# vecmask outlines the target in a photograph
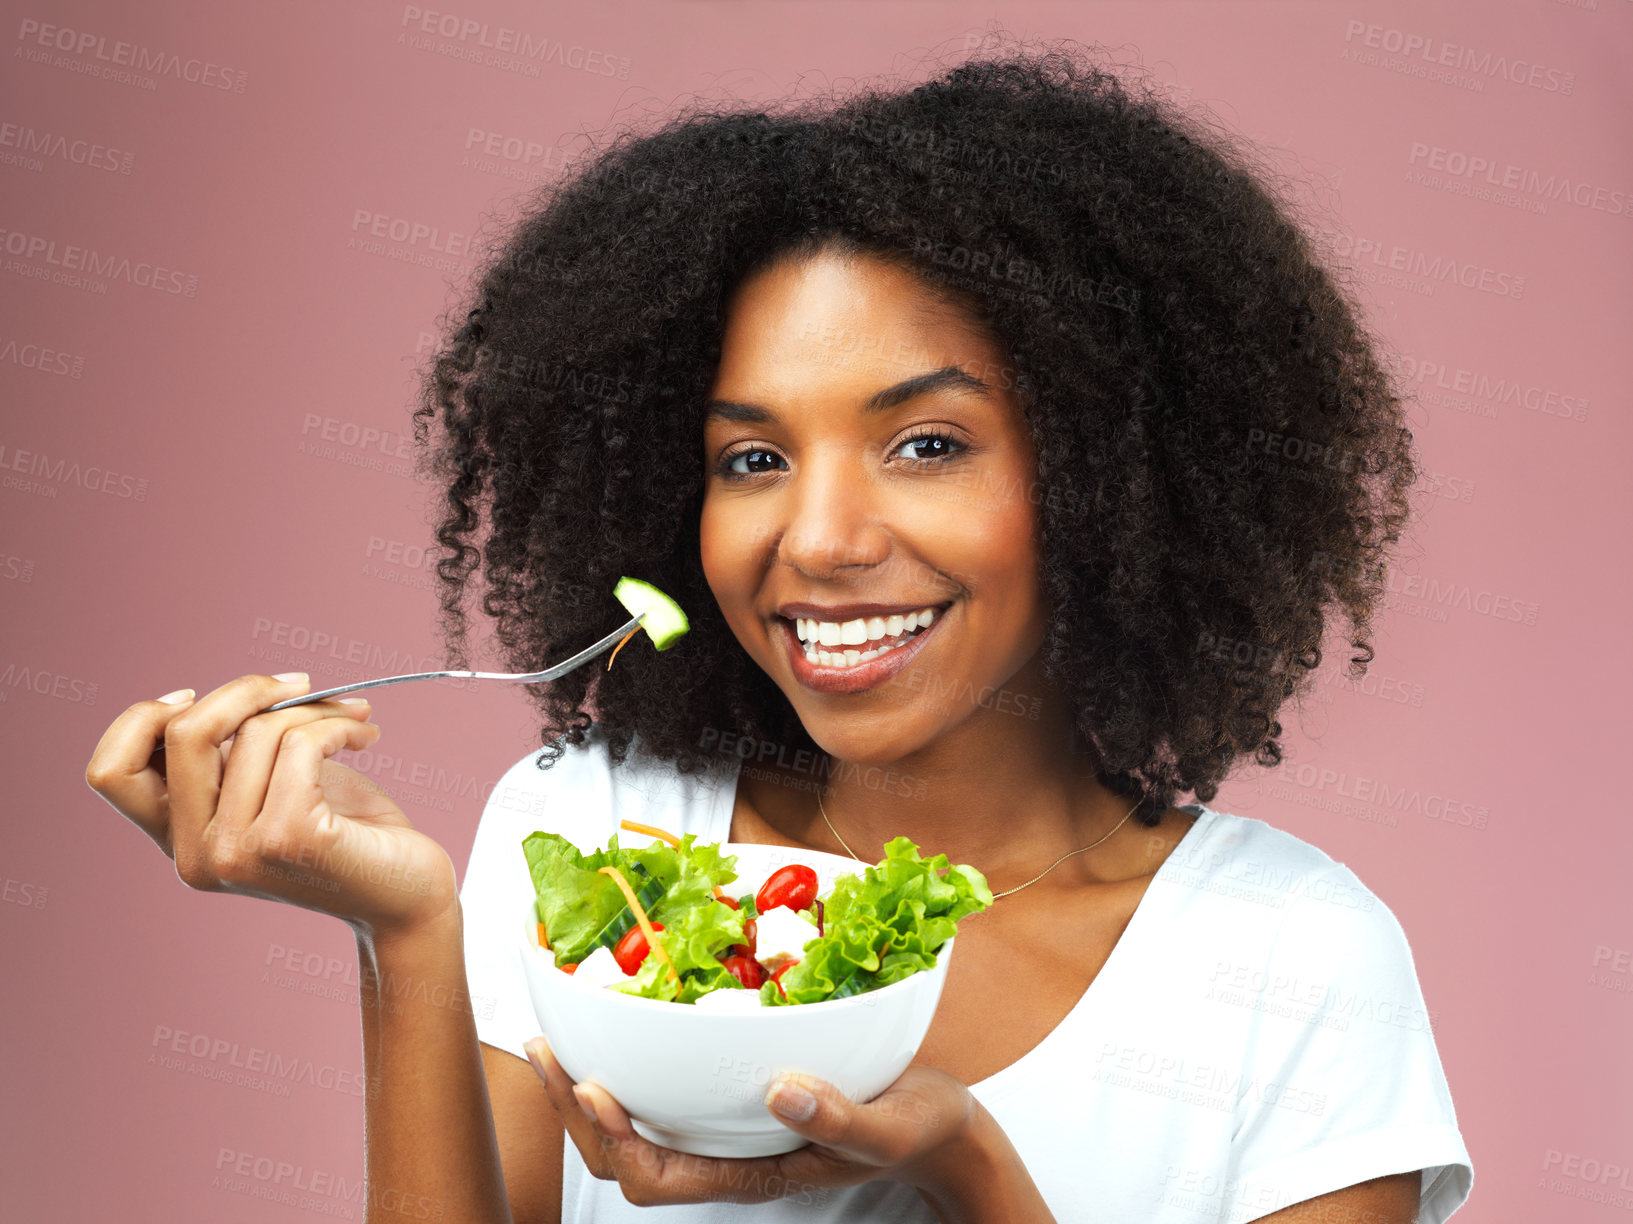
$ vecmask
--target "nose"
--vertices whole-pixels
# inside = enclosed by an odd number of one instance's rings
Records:
[[[821,576],[847,566],[877,566],[891,554],[890,532],[880,520],[881,499],[856,460],[837,452],[822,456],[813,455],[785,484],[786,514],[778,547],[778,559],[808,575]]]

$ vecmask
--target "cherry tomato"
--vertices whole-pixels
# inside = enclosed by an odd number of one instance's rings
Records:
[[[764,883],[755,898],[758,911],[763,913],[775,907],[785,905],[796,911],[809,908],[813,905],[817,892],[817,876],[813,869],[805,865],[793,864],[778,869]]]
[[[717,899],[734,910],[740,910],[741,906],[738,900],[728,895],[721,894]]]
[[[614,959],[626,975],[634,975],[639,969],[650,950],[644,932],[637,924],[624,934],[618,941],[613,950]],[[665,929],[662,923],[652,923],[654,931],[661,931]]]
[[[733,974],[746,989],[758,989],[765,979],[762,967],[750,957],[736,954],[726,957],[722,962],[727,970]]]

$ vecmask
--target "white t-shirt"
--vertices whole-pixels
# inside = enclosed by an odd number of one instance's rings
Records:
[[[1189,804],[1196,821],[1159,869],[1103,969],[1058,1026],[1020,1060],[969,1087],[1013,1143],[1058,1221],[1244,1224],[1293,1203],[1383,1175],[1422,1169],[1420,1224],[1441,1224],[1468,1198],[1474,1180],[1407,941],[1393,913],[1345,866],[1304,841],[1264,823]],[[535,829],[561,833],[587,853],[601,847],[625,818],[714,842],[728,839],[739,765],[710,776],[687,776],[641,753],[637,738],[622,768],[612,768],[599,727],[543,772],[531,753],[509,769],[490,797],[476,834],[461,892],[468,977],[479,1040],[525,1059],[524,1042],[540,1033],[519,963],[518,918],[534,894],[521,840]],[[563,1222],[896,1221],[933,1224],[935,1217],[911,1187],[883,1181],[753,1205],[724,1203],[638,1208],[625,1201],[617,1182],[594,1179],[570,1137],[564,1145]]]

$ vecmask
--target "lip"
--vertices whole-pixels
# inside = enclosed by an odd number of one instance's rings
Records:
[[[791,619],[806,618],[840,623],[851,620],[880,617],[917,612],[927,607],[942,611],[952,603],[951,599],[927,603],[891,605],[861,603],[827,606],[809,603],[792,602],[782,605],[776,610],[778,615]]]
[[[926,641],[939,627],[951,609],[950,605],[939,610],[929,627],[920,631],[907,644],[854,668],[832,668],[810,663],[798,638],[794,621],[779,615],[777,621],[791,669],[796,679],[807,689],[824,694],[848,694],[866,690],[884,683],[909,664],[924,647]]]

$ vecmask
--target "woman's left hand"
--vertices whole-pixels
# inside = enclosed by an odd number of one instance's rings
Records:
[[[766,1106],[780,1122],[812,1142],[782,1155],[753,1158],[716,1158],[685,1153],[650,1142],[635,1132],[624,1109],[598,1084],[571,1082],[541,1035],[527,1043],[531,1061],[545,1083],[547,1094],[590,1172],[599,1179],[618,1181],[627,1201],[642,1206],[703,1202],[763,1203],[789,1197],[804,1205],[821,1205],[832,1189],[877,1180],[893,1180],[941,1193],[961,1142],[969,1138],[977,1105],[967,1086],[950,1074],[934,1068],[911,1066],[873,1101],[857,1105],[830,1083],[804,1075],[780,1077],[767,1086]],[[815,1105],[806,1118],[780,1110],[784,1098],[775,1090],[791,1081],[810,1090]]]

